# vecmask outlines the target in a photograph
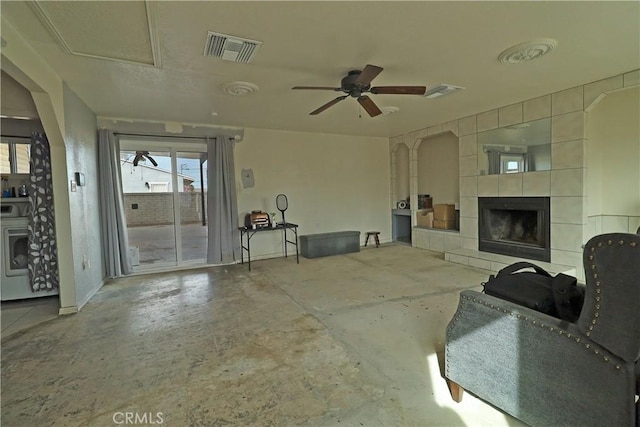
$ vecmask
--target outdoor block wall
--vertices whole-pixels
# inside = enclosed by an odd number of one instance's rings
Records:
[[[124,195],[124,204],[127,223],[128,227],[174,224],[173,199],[173,193],[129,193]],[[201,193],[196,192],[192,193],[179,193],[180,205],[180,212],[181,224],[201,222],[202,214],[202,210]],[[133,204],[137,204],[138,208],[133,210]],[[205,207],[206,205],[206,194],[205,196]]]

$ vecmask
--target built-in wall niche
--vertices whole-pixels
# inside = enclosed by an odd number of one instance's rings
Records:
[[[397,199],[392,202],[396,203],[402,200],[408,200],[410,193],[410,155],[408,147],[403,142],[396,147],[394,152],[395,164],[395,184],[394,193]]]
[[[417,185],[418,194],[429,194],[432,198],[433,204],[455,204],[459,202],[459,146],[458,137],[450,132],[424,138],[417,149],[418,180]]]
[[[477,133],[478,149],[478,175],[486,175],[551,170],[551,126],[550,117],[539,120],[516,124],[506,127]]]

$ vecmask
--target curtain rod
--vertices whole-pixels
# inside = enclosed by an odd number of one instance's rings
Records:
[[[173,135],[151,134],[134,133],[126,132],[114,132],[114,135],[130,136],[162,138],[169,138],[188,139],[192,139],[205,140],[208,138],[214,138],[216,137],[198,136],[187,136]],[[230,139],[234,140],[236,139],[230,136]]]

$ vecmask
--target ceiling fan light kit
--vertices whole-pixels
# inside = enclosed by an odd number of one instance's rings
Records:
[[[384,113],[366,93],[381,95],[385,94],[406,95],[424,95],[426,90],[426,86],[387,86],[371,87],[371,82],[384,68],[369,64],[362,70],[351,70],[341,81],[340,87],[298,86],[291,88],[294,90],[329,90],[337,92],[342,92],[346,94],[335,98],[308,114],[317,115],[341,101],[349,97],[356,98],[358,102],[372,118]]]

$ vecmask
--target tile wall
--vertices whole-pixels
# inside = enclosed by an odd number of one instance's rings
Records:
[[[587,218],[586,158],[585,111],[603,92],[638,84],[640,70],[528,100],[390,139],[392,178],[396,170],[393,153],[402,142],[410,148],[410,192],[412,200],[417,198],[417,150],[423,138],[443,132],[450,131],[459,137],[460,213],[460,232],[455,233],[414,228],[413,246],[434,250],[445,251],[457,247],[478,250],[478,219],[477,198],[488,196],[549,196],[551,200],[551,263],[575,266],[580,278],[582,274],[582,244],[592,236],[603,232],[618,231],[634,231],[640,224],[640,217],[599,217]],[[480,132],[547,117],[551,117],[552,170],[504,175],[479,175],[477,167],[477,134]],[[398,195],[392,194],[391,200],[396,200]],[[413,224],[416,224],[414,211]]]

